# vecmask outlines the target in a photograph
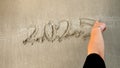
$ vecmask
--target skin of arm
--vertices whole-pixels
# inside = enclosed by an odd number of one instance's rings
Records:
[[[88,55],[94,53],[98,54],[99,55],[104,59],[104,41],[102,33],[105,29],[106,27],[105,23],[103,23],[96,21],[92,29],[91,34],[91,35],[88,46]]]

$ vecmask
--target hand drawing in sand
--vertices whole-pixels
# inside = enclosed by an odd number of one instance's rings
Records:
[[[83,39],[85,39],[90,36],[90,32],[91,28],[93,25],[95,21],[96,20],[85,18],[81,18],[77,20],[72,20],[70,21],[66,20],[62,20],[57,23],[53,23],[52,21],[49,21],[49,23],[47,23],[44,27],[43,31],[40,31],[40,27],[34,27],[32,32],[24,41],[23,39],[23,44],[25,45],[29,43],[30,44],[32,45],[36,42],[43,43],[45,41],[53,42],[56,41],[60,42],[64,40],[65,39],[73,37],[79,38],[79,37]]]

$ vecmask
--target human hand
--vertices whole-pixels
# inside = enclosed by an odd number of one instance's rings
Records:
[[[98,21],[96,21],[92,29],[93,30],[100,29],[101,31],[102,32],[106,30],[106,24]]]

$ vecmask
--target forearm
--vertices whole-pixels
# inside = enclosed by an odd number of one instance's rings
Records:
[[[90,40],[88,46],[88,55],[92,53],[95,53],[99,54],[103,59],[104,57],[104,42],[101,30],[98,28],[92,30]]]

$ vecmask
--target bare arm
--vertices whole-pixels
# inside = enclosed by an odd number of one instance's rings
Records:
[[[103,23],[99,23],[101,22],[96,21],[92,29],[91,34],[91,35],[88,46],[88,55],[92,53],[95,53],[99,55],[104,59],[104,41],[102,33],[105,29],[106,27],[107,26]]]

